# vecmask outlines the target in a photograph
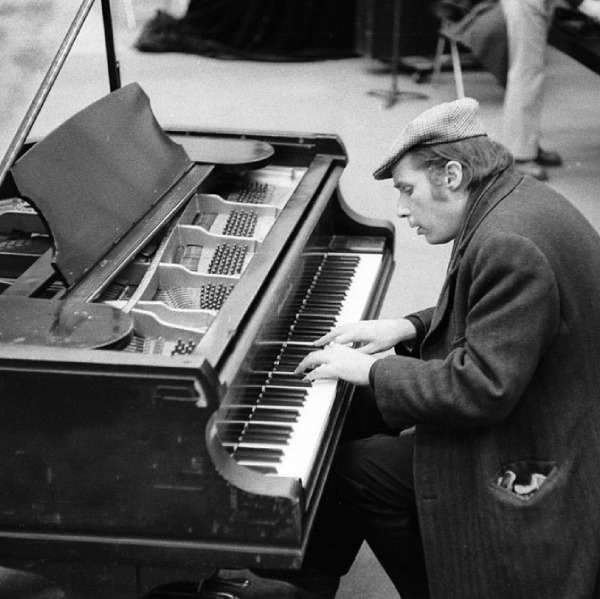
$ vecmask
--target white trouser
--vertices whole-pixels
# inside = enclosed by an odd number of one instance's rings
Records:
[[[504,120],[503,141],[517,159],[524,160],[534,159],[537,155],[541,136],[541,117],[543,105],[544,85],[547,67],[547,37],[556,0],[500,0],[506,18],[509,46],[509,71],[504,103]]]

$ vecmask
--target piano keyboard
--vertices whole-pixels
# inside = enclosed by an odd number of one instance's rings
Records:
[[[300,294],[288,301],[290,314],[279,321],[277,326],[268,331],[267,338],[252,365],[254,369],[239,386],[234,387],[223,418],[218,424],[222,442],[239,464],[256,469],[268,475],[300,478],[306,487],[336,396],[337,380],[323,380],[310,383],[292,372],[307,353],[314,350],[312,342],[339,324],[360,320],[372,288],[376,281],[382,256],[378,254],[329,254],[309,256],[307,260],[309,266],[301,276]]]

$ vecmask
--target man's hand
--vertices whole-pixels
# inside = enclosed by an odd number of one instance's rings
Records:
[[[378,320],[362,321],[340,325],[319,339],[315,340],[314,345],[321,347],[333,342],[344,345],[352,343],[361,344],[357,349],[362,353],[371,354],[377,353],[391,349],[398,343],[413,339],[416,334],[416,329],[410,321],[405,319],[397,319],[395,320]]]
[[[323,349],[314,351],[305,357],[295,370],[295,374],[301,374],[306,372],[304,379],[311,381],[322,379],[342,379],[355,385],[364,386],[369,384],[369,371],[376,358],[346,346],[335,344],[331,344]]]
[[[583,0],[583,2],[578,6],[578,10],[593,20],[597,23],[600,23],[600,0]]]

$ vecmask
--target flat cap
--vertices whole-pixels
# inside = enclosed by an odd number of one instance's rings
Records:
[[[487,134],[477,116],[479,104],[474,98],[462,98],[455,101],[443,103],[426,110],[405,126],[374,173],[374,178],[380,180],[392,177],[391,168],[412,148],[416,146],[426,146],[457,141],[473,137],[483,136]]]

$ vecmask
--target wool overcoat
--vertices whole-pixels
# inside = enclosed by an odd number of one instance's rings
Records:
[[[436,307],[411,316],[421,332],[410,356],[399,347],[397,353],[378,360],[372,368],[371,379],[382,415],[392,427],[415,426],[414,480],[432,599],[586,599],[600,597],[600,281],[600,238],[585,218],[567,200],[543,184],[510,168],[503,172],[482,196],[469,202],[463,227],[455,241],[447,275]],[[542,482],[528,497],[498,484],[508,471],[516,473],[518,483],[527,484],[534,472]]]

